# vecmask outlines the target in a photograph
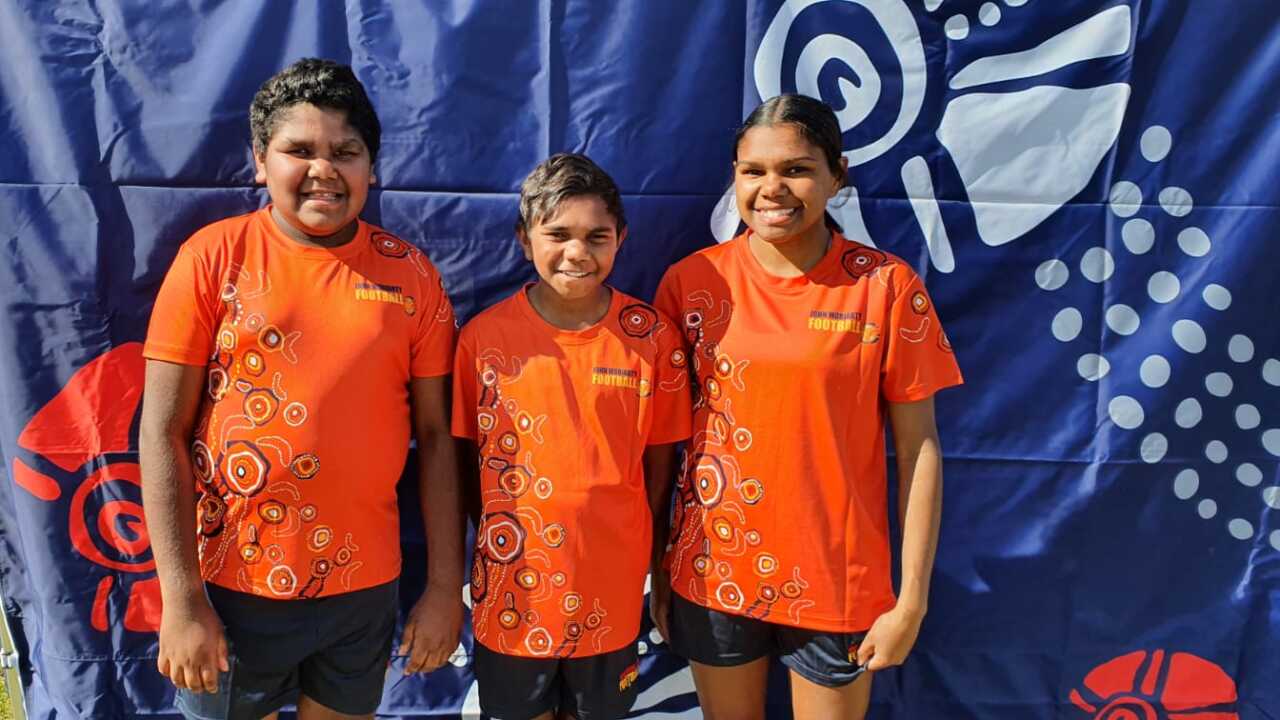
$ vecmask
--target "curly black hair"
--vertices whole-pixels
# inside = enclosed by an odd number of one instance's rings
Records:
[[[278,123],[291,107],[301,103],[307,103],[323,108],[344,112],[348,123],[358,132],[369,151],[372,160],[376,160],[380,145],[381,125],[365,89],[349,66],[323,59],[302,58],[263,83],[251,102],[249,113],[251,134],[255,153],[263,153],[270,142]]]
[[[554,216],[561,203],[568,198],[593,195],[599,197],[616,222],[616,228],[619,233],[627,227],[619,189],[612,177],[586,155],[574,153],[556,153],[533,169],[522,183],[519,201],[519,217],[516,224],[516,232],[527,232],[529,228]]]

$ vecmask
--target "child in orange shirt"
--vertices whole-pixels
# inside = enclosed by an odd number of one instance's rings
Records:
[[[453,315],[438,274],[420,250],[358,218],[367,197],[380,140],[380,123],[364,90],[349,67],[305,58],[265,82],[249,107],[257,181],[265,184],[272,202],[267,208],[205,226],[181,247],[156,300],[144,352],[147,361],[140,443],[144,506],[163,596],[158,667],[178,688],[178,709],[193,719],[273,717],[284,704],[296,703],[300,719],[371,716],[380,701],[397,613],[400,563],[396,490],[412,435],[422,457],[419,474],[430,550],[429,587],[408,617],[401,651],[409,655],[406,672],[440,666],[457,646],[463,610],[456,591],[462,581],[461,529],[454,450],[448,427],[448,383],[453,351]]]
[[[471,592],[475,640],[474,666],[483,712],[500,720],[562,717],[621,718],[636,696],[637,646],[654,513],[665,521],[665,506],[655,510],[673,473],[674,444],[689,437],[691,409],[685,354],[676,326],[652,307],[604,284],[627,230],[619,192],[611,177],[583,155],[557,154],[535,168],[522,185],[517,238],[540,278],[470,321],[461,331],[454,372],[453,433],[473,443],[481,507],[471,572]]]
[[[921,280],[904,261],[841,234],[824,210],[846,179],[839,124],[830,108],[813,98],[788,94],[766,101],[746,119],[735,140],[734,187],[746,232],[731,241],[697,253],[672,267],[662,281],[655,305],[682,321],[697,382],[693,436],[677,495],[667,562],[670,578],[654,576],[652,601],[655,620],[677,653],[690,660],[701,704],[708,718],[762,719],[769,655],[789,667],[795,717],[862,718],[867,708],[871,671],[901,663],[914,642],[924,614],[941,504],[941,460],[933,414],[933,393],[962,381],[954,356]],[[903,533],[901,597],[895,598],[891,583],[884,437],[886,418],[894,427]]]

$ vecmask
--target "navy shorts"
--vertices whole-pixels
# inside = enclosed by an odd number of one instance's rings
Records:
[[[332,710],[355,715],[372,713],[380,703],[398,610],[398,580],[386,584],[339,595],[311,599],[275,600],[206,584],[208,596],[225,629],[231,653],[230,671],[220,674],[218,692],[209,694],[178,689],[177,708],[190,720],[257,720],[289,704],[297,704],[300,692]]]
[[[638,651],[635,642],[613,652],[577,658],[529,658],[497,653],[476,642],[473,651],[473,669],[478,685],[481,712],[495,720],[528,720],[551,710],[583,720],[611,720],[624,717],[636,699],[637,687]]]
[[[828,687],[841,687],[854,681],[866,671],[856,663],[856,648],[865,636],[865,632],[842,633],[810,630],[771,623],[743,616],[729,614],[695,604],[672,591],[670,621],[670,649],[685,659],[705,665],[723,667],[742,665],[767,656],[777,656],[785,666],[811,682]]]

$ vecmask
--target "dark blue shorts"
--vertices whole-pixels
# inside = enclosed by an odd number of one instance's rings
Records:
[[[855,681],[865,670],[854,658],[857,646],[865,636],[865,632],[846,633],[818,631],[781,625],[743,616],[728,614],[690,602],[672,591],[669,625],[671,650],[685,659],[705,665],[723,667],[742,665],[767,656],[777,656],[785,666],[811,682],[828,687],[840,687]]]
[[[552,709],[580,720],[611,720],[625,717],[636,699],[637,644],[633,643],[613,652],[577,658],[530,658],[501,654],[488,649],[476,642],[473,652],[473,669],[478,685],[480,706],[483,713],[494,720],[528,720]]]
[[[398,610],[398,580],[346,594],[310,599],[276,600],[207,585],[209,599],[224,625],[231,653],[231,670],[220,675],[218,692],[210,694],[178,689],[177,708],[191,720],[257,720],[289,704],[296,704],[300,692],[332,710],[355,715],[372,713],[380,703]]]

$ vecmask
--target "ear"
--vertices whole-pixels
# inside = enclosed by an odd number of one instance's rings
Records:
[[[839,179],[839,183],[837,187],[837,191],[840,189],[849,185],[849,181],[848,158],[842,155],[840,158],[841,175]]]
[[[255,183],[266,185],[267,177],[265,163],[265,153],[260,153],[256,151],[253,153],[255,169]]]
[[[378,183],[378,179],[375,173],[371,169],[369,177],[369,185],[373,186]]]
[[[526,260],[533,261],[531,243],[524,229],[518,229],[516,235]]]
[[[629,228],[623,228],[621,232],[618,235],[618,239],[617,244],[620,248],[622,244],[628,236],[628,232]]]

